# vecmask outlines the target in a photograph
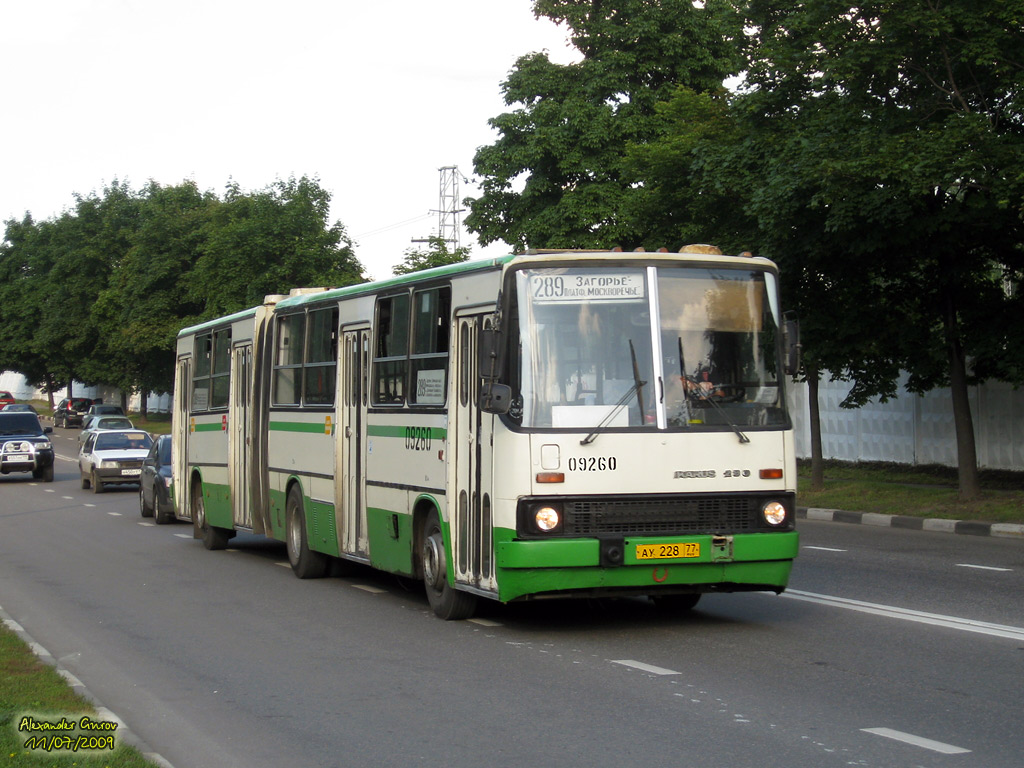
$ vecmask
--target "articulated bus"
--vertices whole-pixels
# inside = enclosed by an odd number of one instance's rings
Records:
[[[783,320],[776,265],[748,254],[727,257],[711,246],[689,247],[678,253],[554,251],[478,260],[340,289],[299,289],[238,313],[184,329],[178,335],[173,417],[173,478],[175,513],[209,549],[222,549],[239,530],[282,541],[298,578],[320,577],[358,563],[423,581],[432,611],[444,619],[469,618],[481,597],[502,602],[566,596],[644,596],[667,609],[691,609],[704,592],[784,591],[799,544],[794,524],[796,477],[792,426],[786,405],[784,374],[796,364],[796,325]]]

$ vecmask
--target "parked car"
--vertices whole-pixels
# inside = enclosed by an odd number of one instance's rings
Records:
[[[114,415],[125,416],[124,410],[120,406],[114,405],[108,405],[93,403],[86,412],[82,423],[83,429],[88,429],[91,420],[99,416],[105,416]]]
[[[137,430],[98,431],[91,433],[82,445],[78,458],[82,489],[91,489],[96,493],[102,493],[106,486],[115,484],[138,483],[141,476],[143,462],[154,442],[148,433]]]
[[[73,426],[81,426],[85,414],[92,405],[92,401],[87,398],[64,398],[59,402],[54,411],[53,416],[54,425],[66,428]]]
[[[156,524],[165,524],[174,520],[172,495],[171,435],[162,435],[156,439],[143,463],[140,481],[140,511],[142,517],[153,517]]]
[[[0,408],[9,404],[14,404],[15,400],[11,392],[7,391],[0,391]]]
[[[23,412],[37,414],[36,409],[31,404],[23,403],[9,403],[0,407],[0,412]]]
[[[45,482],[52,482],[54,478],[54,454],[52,444],[47,435],[53,431],[52,427],[43,428],[35,414],[20,412],[0,412],[0,473],[5,474],[12,472],[31,472],[34,479],[41,479]]]
[[[135,428],[131,420],[124,416],[95,416],[91,420],[87,420],[83,425],[83,429],[79,434],[79,441],[84,443],[88,436],[94,432],[103,431],[133,429]]]

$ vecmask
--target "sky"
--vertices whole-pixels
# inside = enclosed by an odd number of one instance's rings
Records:
[[[487,121],[507,110],[499,88],[520,55],[545,50],[558,63],[574,60],[565,29],[533,16],[531,0],[156,0],[0,0],[0,85],[4,96],[0,130],[0,219],[50,219],[75,206],[75,195],[99,194],[115,180],[138,190],[152,179],[166,187],[188,179],[220,196],[232,180],[244,191],[260,191],[282,178],[312,176],[332,195],[331,222],[340,221],[355,244],[356,255],[372,279],[387,278],[416,239],[438,233],[441,167],[457,166],[467,181],[460,181],[459,198],[477,195],[472,163],[476,149],[497,140]],[[475,258],[507,253],[504,243],[483,247],[463,228],[461,242]]]

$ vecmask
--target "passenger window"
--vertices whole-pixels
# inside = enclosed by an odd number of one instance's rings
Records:
[[[408,358],[409,318],[410,295],[405,293],[379,299],[377,305],[376,342],[374,350],[373,371],[373,404],[395,405],[404,403],[406,395],[406,378]]]
[[[313,311],[308,314],[307,327],[308,331],[304,371],[304,403],[312,405],[329,405],[334,403],[336,384],[336,372],[338,349],[338,308]]]
[[[446,286],[413,293],[413,344],[410,359],[410,381],[409,402],[418,405],[444,405],[446,397],[451,305],[451,288]]]
[[[305,314],[283,315],[277,319],[277,327],[275,343],[273,402],[280,405],[296,405],[300,403],[299,383],[302,371]]]

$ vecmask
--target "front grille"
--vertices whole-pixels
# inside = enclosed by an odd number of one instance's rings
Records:
[[[592,500],[569,501],[565,507],[565,534],[570,535],[646,535],[729,533],[757,530],[762,500],[749,497],[723,496],[710,496],[695,498]]]
[[[141,468],[143,464],[142,458],[137,460],[122,460],[118,461],[118,466],[123,469],[128,469]]]

